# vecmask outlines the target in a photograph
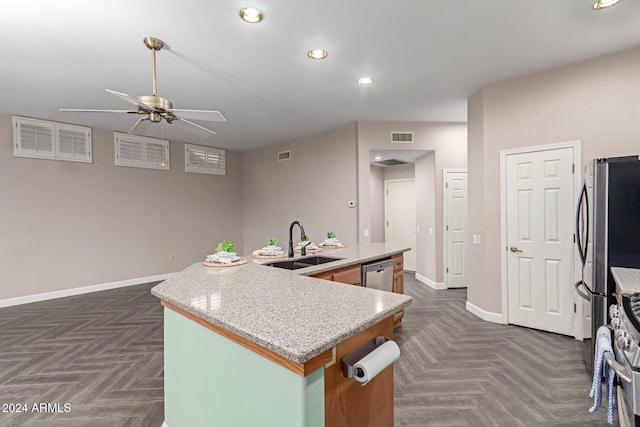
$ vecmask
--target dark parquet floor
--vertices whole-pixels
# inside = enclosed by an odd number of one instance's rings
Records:
[[[153,284],[141,285],[0,309],[0,403],[27,403],[27,413],[15,413],[0,412],[0,426],[57,427],[69,427],[160,426],[164,418],[163,405],[163,311],[158,299],[149,294]],[[70,404],[70,412],[32,412],[34,404],[51,403],[53,411],[65,411],[64,403]]]
[[[413,303],[405,313],[402,326],[396,330],[395,337],[403,354],[394,368],[396,426],[429,427],[486,427],[490,426],[521,427],[560,426],[570,427],[606,426],[606,399],[601,409],[593,414],[588,412],[594,401],[587,396],[592,384],[582,360],[582,343],[572,338],[520,327],[485,322],[465,310],[466,289],[433,290],[417,282],[413,276],[405,273],[405,292],[414,298]]]
[[[406,292],[414,297],[414,303],[406,312],[403,326],[395,331],[403,356],[395,366],[396,426],[465,426],[484,427],[497,426],[520,427],[547,426],[606,426],[604,409],[594,414],[588,414],[590,379],[581,362],[580,343],[570,338],[518,327],[492,324],[480,320],[465,310],[466,290],[434,291],[415,281],[412,275],[406,274]],[[154,283],[0,309],[0,404],[27,404],[27,413],[0,412],[0,426],[54,427],[161,426],[163,419],[163,341],[162,306],[149,292]],[[35,412],[32,404],[51,403],[45,412]],[[65,404],[70,404],[70,412],[65,412]]]

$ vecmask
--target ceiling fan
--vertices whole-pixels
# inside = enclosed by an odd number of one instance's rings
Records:
[[[138,107],[132,110],[79,109],[71,109],[65,108],[59,110],[66,112],[92,112],[136,114],[141,116],[127,134],[131,134],[140,124],[158,123],[163,120],[170,124],[176,124],[185,129],[201,136],[205,136],[217,133],[212,130],[186,119],[219,122],[227,122],[219,111],[207,110],[174,109],[172,104],[169,100],[157,96],[156,69],[156,52],[164,47],[164,42],[154,37],[144,37],[143,42],[152,52],[152,95],[145,95],[136,97],[111,90],[105,89],[109,93],[114,95]]]

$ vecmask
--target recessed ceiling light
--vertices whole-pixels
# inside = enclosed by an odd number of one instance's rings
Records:
[[[621,2],[623,0],[598,0],[593,3],[592,8],[592,9],[597,10],[599,10],[607,8],[615,5]]]
[[[373,79],[369,77],[363,77],[357,80],[357,82],[358,85],[367,86],[365,85],[370,85],[373,83]]]
[[[240,10],[239,14],[242,19],[247,22],[252,23],[257,23],[263,20],[264,16],[263,12],[257,8],[249,7],[245,7]]]
[[[312,49],[307,52],[307,54],[309,58],[318,60],[326,58],[328,56],[328,52],[322,49]]]
[[[375,160],[382,160],[382,157],[380,156],[375,156]]]

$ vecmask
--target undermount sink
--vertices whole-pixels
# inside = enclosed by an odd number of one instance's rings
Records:
[[[317,265],[342,259],[342,258],[333,257],[319,256],[308,256],[310,257],[300,258],[302,259],[297,259],[296,262],[299,262],[312,265]]]
[[[342,258],[319,256],[310,256],[310,257],[295,259],[297,260],[279,261],[266,263],[263,265],[269,266],[291,270],[295,270],[312,266],[326,263],[342,259]]]

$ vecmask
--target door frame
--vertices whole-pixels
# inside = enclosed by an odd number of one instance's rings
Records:
[[[443,263],[442,265],[444,288],[448,290],[448,279],[446,271],[448,258],[447,257],[447,249],[448,251],[446,234],[447,212],[446,183],[446,179],[447,173],[458,173],[462,172],[467,173],[467,181],[468,179],[468,168],[442,168],[442,197],[443,215],[442,220],[443,242]],[[468,235],[468,213],[468,187],[467,190],[467,213],[466,217],[467,221],[465,225],[465,235],[466,233],[465,242]]]
[[[500,150],[500,200],[501,268],[502,320],[504,324],[509,324],[508,298],[507,249],[507,203],[506,199],[507,189],[506,162],[509,155],[521,154],[567,148],[573,148],[573,162],[574,166],[573,181],[573,205],[577,206],[577,198],[581,189],[582,179],[581,140],[542,145]],[[581,340],[583,339],[582,328],[582,304],[577,304],[575,292],[574,293],[574,304],[576,321],[574,322],[575,326],[574,334],[575,338]],[[580,272],[580,268],[574,244],[573,253],[574,276],[573,281],[575,282]],[[570,284],[573,289],[573,283]]]

